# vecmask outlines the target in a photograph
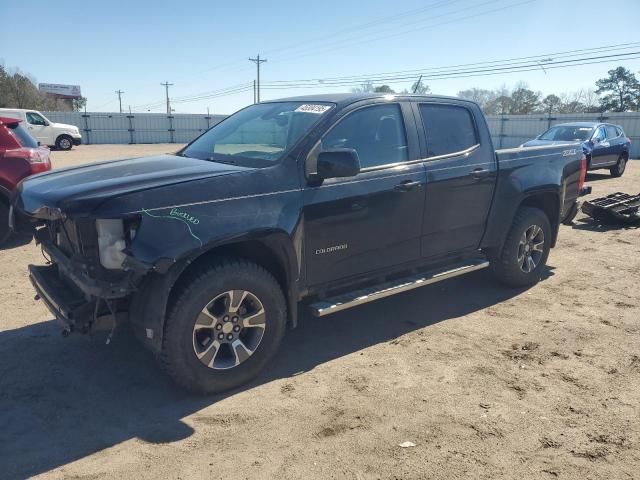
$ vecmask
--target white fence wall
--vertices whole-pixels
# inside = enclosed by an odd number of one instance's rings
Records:
[[[180,114],[171,115],[152,113],[144,113],[122,114],[118,113],[44,112],[51,121],[76,125],[83,135],[83,142],[88,144],[105,143],[119,144],[140,143],[186,143],[226,117],[222,115]],[[560,123],[580,121],[593,121],[608,122],[622,126],[625,132],[632,140],[631,157],[640,159],[640,112],[629,113],[579,114],[557,114],[550,116],[538,114],[524,115],[487,116],[487,120],[496,149],[517,146],[543,132],[551,126]]]
[[[149,113],[129,113],[71,112],[44,112],[45,116],[54,122],[64,123],[77,126],[80,130],[85,144],[122,144],[145,143],[187,143],[200,134],[226,117],[225,115],[178,114],[169,116],[165,114]]]

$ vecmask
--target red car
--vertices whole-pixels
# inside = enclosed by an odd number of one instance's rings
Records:
[[[20,123],[22,121],[12,118],[0,117],[0,244],[7,240],[10,234],[8,218],[11,192],[22,179],[31,175],[51,170],[51,163],[49,157],[49,148],[39,146],[37,142]]]

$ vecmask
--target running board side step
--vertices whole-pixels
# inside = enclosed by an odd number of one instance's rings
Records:
[[[371,287],[351,292],[310,304],[311,311],[314,316],[320,317],[363,304],[404,292],[451,278],[488,267],[490,262],[483,260],[477,260],[446,267],[395,280]]]

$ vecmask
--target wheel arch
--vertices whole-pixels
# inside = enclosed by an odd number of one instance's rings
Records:
[[[560,221],[560,199],[558,193],[553,191],[540,191],[538,192],[532,192],[524,197],[516,209],[516,211],[522,207],[530,207],[537,208],[545,213],[548,219],[552,229],[552,238],[551,247],[555,246],[557,239]]]
[[[131,302],[130,309],[130,319],[138,335],[153,351],[158,352],[161,347],[166,315],[181,285],[196,270],[212,264],[224,258],[240,258],[257,264],[272,274],[281,287],[287,301],[289,326],[293,328],[297,325],[298,313],[298,262],[289,236],[283,232],[272,232],[268,235],[252,236],[212,245],[178,261],[164,273],[151,273],[146,276]]]

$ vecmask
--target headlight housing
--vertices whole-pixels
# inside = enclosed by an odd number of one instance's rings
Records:
[[[121,269],[126,256],[123,252],[126,246],[124,231],[124,223],[122,219],[100,219],[96,221],[96,227],[98,235],[99,256],[101,265],[107,269]]]

